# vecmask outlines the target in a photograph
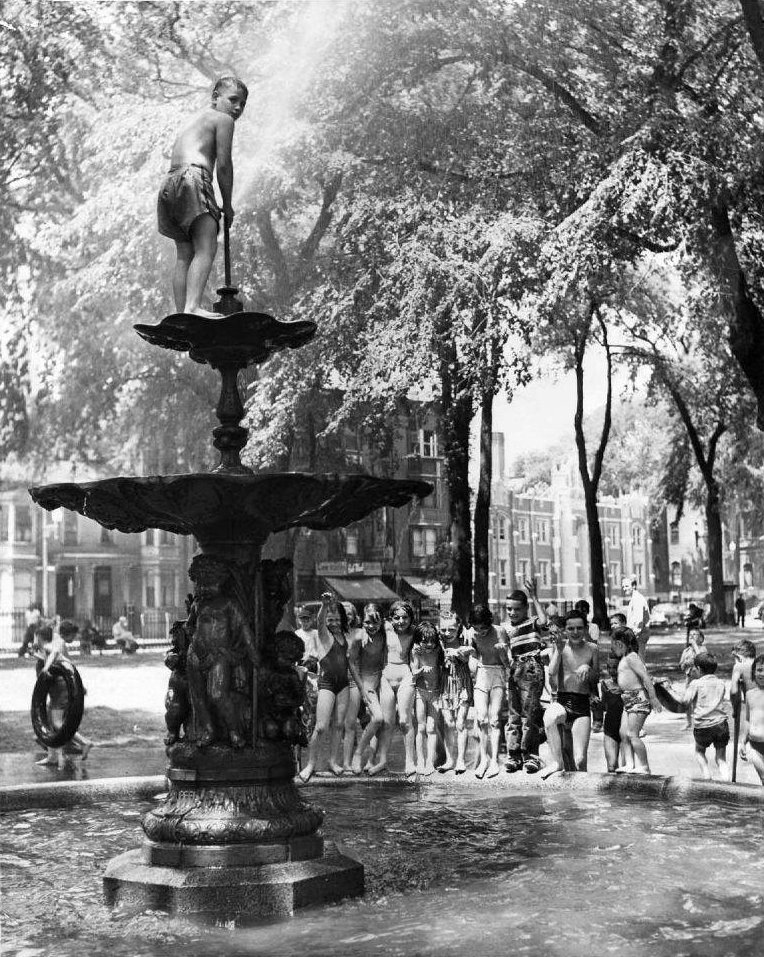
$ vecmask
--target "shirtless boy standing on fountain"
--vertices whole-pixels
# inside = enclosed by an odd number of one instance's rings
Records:
[[[217,179],[223,202],[222,212],[230,225],[234,216],[231,201],[233,178],[231,150],[235,121],[243,114],[248,95],[247,87],[235,77],[227,76],[217,80],[212,92],[211,105],[196,115],[182,128],[173,145],[169,171],[159,192],[157,210],[159,233],[176,241],[176,261],[172,282],[176,311],[217,318],[216,314],[203,310],[200,305],[216,252],[220,212],[213,193],[212,174],[217,166]]]

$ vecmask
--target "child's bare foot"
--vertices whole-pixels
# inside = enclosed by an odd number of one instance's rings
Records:
[[[88,742],[82,745],[82,752],[81,759],[83,762],[86,761],[89,754],[93,747],[93,742]]]
[[[415,776],[417,770],[416,766],[412,763],[407,761],[405,765],[405,774],[406,778]]]
[[[435,768],[433,764],[428,762],[424,767],[422,773],[427,776],[429,776],[435,773]]]
[[[489,765],[489,760],[485,757],[480,763],[476,769],[475,774],[478,779],[482,779],[485,775]]]
[[[37,761],[36,760],[36,765],[43,766],[51,766],[57,764],[57,759],[55,755],[49,754],[43,758]]]
[[[558,772],[562,772],[564,770],[563,767],[558,764],[554,763],[548,765],[541,770],[540,775],[542,779],[546,779],[552,775]]]
[[[351,773],[358,775],[362,773],[363,768],[362,764],[362,760],[360,756],[354,758],[350,769],[349,769]],[[368,771],[368,765],[366,769]]]
[[[496,761],[492,761],[489,765],[486,772],[486,777],[491,778],[497,776],[499,773],[499,766]]]
[[[416,773],[421,775],[425,775],[426,773],[426,767],[424,763],[425,762],[421,762],[417,764]]]
[[[186,309],[185,312],[187,314],[195,315],[207,318],[215,319],[219,319],[222,317],[217,313],[206,310],[201,307],[197,307],[190,309]]]
[[[466,766],[463,760],[458,760],[455,766],[455,772],[457,775],[462,774],[466,772]]]
[[[331,773],[335,776],[342,776],[344,773],[344,768],[336,762],[330,762],[328,766]]]
[[[387,766],[386,762],[381,762],[368,766],[366,770],[368,775],[372,777],[377,775],[383,771],[386,770]]]
[[[447,762],[437,767],[437,771],[440,773],[446,773],[454,769],[454,761],[447,761]]]
[[[297,780],[303,783],[308,783],[313,775],[314,771],[314,766],[309,764],[303,769],[297,777]]]
[[[635,769],[632,767],[623,765],[615,768],[615,773],[630,773]]]

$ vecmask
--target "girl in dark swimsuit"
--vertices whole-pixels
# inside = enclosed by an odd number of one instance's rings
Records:
[[[363,623],[365,635],[351,650],[350,659],[357,667],[362,683],[365,703],[370,715],[370,720],[366,727],[354,754],[352,768],[355,774],[361,772],[364,752],[374,737],[378,736],[384,722],[380,698],[383,671],[387,662],[387,636],[381,611],[376,604],[367,604],[364,608]],[[371,776],[378,774],[386,767],[389,734],[384,742],[380,737],[378,752],[374,761],[367,765],[366,771]]]
[[[299,781],[308,782],[315,771],[316,760],[320,741],[334,719],[332,746],[330,752],[329,770],[336,775],[341,775],[344,769],[334,760],[342,732],[349,694],[349,671],[347,640],[348,625],[345,609],[328,594],[322,595],[322,604],[318,616],[318,644],[320,652],[315,726],[308,748],[308,762],[299,775]],[[360,688],[360,680],[354,665],[349,670],[356,683]]]

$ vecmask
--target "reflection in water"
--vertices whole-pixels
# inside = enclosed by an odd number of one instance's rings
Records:
[[[643,799],[560,793],[482,798],[471,789],[453,793],[437,788],[416,790],[382,786],[317,789],[312,797],[327,809],[326,835],[366,864],[367,895],[362,899],[301,913],[291,920],[249,928],[198,928],[185,921],[150,912],[136,916],[105,909],[101,903],[101,874],[107,859],[140,843],[139,818],[147,806],[118,805],[5,814],[0,862],[4,876],[3,955],[88,954],[176,956],[181,946],[185,957],[262,955],[477,955],[508,953],[584,957],[611,952],[623,957],[758,955],[764,929],[764,866],[761,810],[717,805],[672,806]]]

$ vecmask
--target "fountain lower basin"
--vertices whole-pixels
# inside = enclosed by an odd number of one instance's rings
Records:
[[[520,953],[529,955],[615,953],[638,957],[675,957],[679,953],[755,955],[759,950],[764,922],[762,804],[743,806],[714,801],[672,803],[636,793],[592,793],[567,789],[495,790],[488,794],[479,787],[341,783],[304,789],[310,799],[319,797],[328,814],[323,837],[364,862],[367,897],[300,912],[291,922],[261,922],[255,927],[206,927],[150,909],[108,911],[102,906],[100,876],[105,860],[133,845],[148,802],[5,814],[2,842],[4,869],[9,876],[4,891],[4,954],[32,947],[37,954],[176,955],[180,947],[186,957],[250,955],[373,955],[411,953],[425,955]]]

